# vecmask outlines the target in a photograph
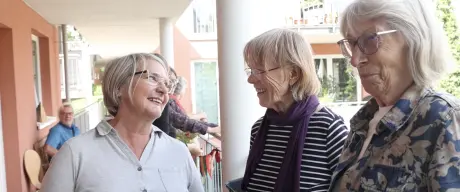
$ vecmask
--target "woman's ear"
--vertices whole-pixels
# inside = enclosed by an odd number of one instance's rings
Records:
[[[292,69],[289,74],[289,83],[291,86],[297,82],[299,80],[300,76],[300,70],[296,67],[292,68]]]

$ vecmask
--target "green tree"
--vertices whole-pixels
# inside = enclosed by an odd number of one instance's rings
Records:
[[[460,68],[458,67],[460,64],[460,41],[457,23],[455,16],[455,11],[452,4],[451,5],[451,0],[436,0],[436,7],[438,16],[441,20],[443,22],[443,26],[447,36],[451,50],[457,66],[456,70],[452,73],[445,79],[441,80],[441,87],[448,92],[460,97]]]

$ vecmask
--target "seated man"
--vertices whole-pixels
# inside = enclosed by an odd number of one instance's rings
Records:
[[[53,157],[67,140],[80,134],[80,130],[73,124],[73,109],[70,103],[65,103],[60,107],[59,112],[59,118],[60,122],[50,129],[44,148],[44,150],[49,157]]]

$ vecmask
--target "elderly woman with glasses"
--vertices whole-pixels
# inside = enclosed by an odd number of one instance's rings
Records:
[[[248,82],[254,86],[261,106],[267,108],[265,115],[256,122],[252,127],[250,143],[251,147],[241,188],[246,191],[296,192],[303,191],[315,192],[328,190],[331,177],[336,165],[348,131],[341,117],[333,112],[328,108],[320,105],[317,95],[321,87],[315,68],[311,46],[299,33],[286,29],[274,29],[264,33],[247,43],[244,50],[244,59],[247,64]]]
[[[449,52],[441,26],[434,12],[432,0],[354,0],[343,12],[340,29],[345,39],[338,42],[345,56],[351,59],[351,63],[357,70],[363,86],[373,97],[351,120],[350,125],[351,130],[332,180],[331,191],[418,191],[422,192],[439,191],[460,191],[460,100],[451,95],[434,90],[434,83],[440,78],[448,63]]]
[[[129,55],[115,59],[108,63],[103,77],[102,84],[104,103],[110,114],[115,117],[109,121],[103,120],[91,131],[67,141],[53,159],[51,166],[45,176],[41,191],[46,192],[78,192],[89,191],[134,192],[181,191],[200,192],[204,191],[199,173],[185,145],[179,141],[168,136],[151,123],[160,116],[168,100],[168,93],[170,86],[168,76],[168,67],[158,56],[142,53]]]

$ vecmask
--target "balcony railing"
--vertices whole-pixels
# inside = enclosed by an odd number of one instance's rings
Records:
[[[86,107],[75,112],[74,120],[74,124],[79,128],[81,133],[83,133],[95,128],[100,121],[106,117],[107,111],[104,105],[102,100],[97,101],[90,104]]]
[[[221,162],[217,162],[216,158],[217,157],[213,158],[211,173],[211,176],[205,174],[202,179],[204,188],[206,192],[221,192],[223,191],[222,186],[222,167]],[[203,156],[210,155],[213,151],[217,151],[221,157],[220,148],[220,139],[215,137],[199,135],[198,139],[200,144],[200,146],[203,151]],[[196,163],[197,161],[197,166],[200,171],[201,168],[201,163],[199,157],[198,157]],[[212,141],[214,140],[215,142]]]

